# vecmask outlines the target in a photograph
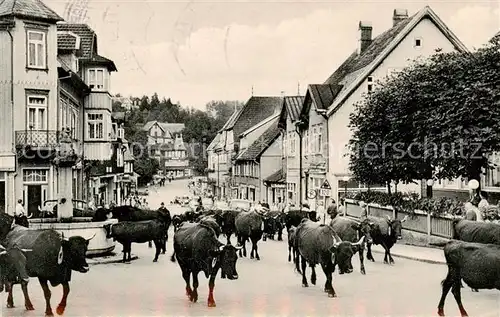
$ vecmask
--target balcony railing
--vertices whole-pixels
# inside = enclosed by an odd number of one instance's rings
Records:
[[[60,131],[48,130],[24,130],[22,131],[16,131],[16,145],[19,146],[28,146],[26,145],[37,147],[45,147],[50,148],[58,146],[60,137]]]

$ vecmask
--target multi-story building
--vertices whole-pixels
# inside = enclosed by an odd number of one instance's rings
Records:
[[[343,179],[348,179],[352,176],[349,171],[349,159],[347,145],[352,134],[348,126],[350,114],[354,111],[354,105],[373,90],[378,80],[383,80],[389,75],[409,65],[415,58],[433,55],[439,49],[444,52],[449,52],[454,50],[467,51],[467,49],[428,5],[427,6],[409,18],[407,10],[398,9],[394,10],[393,19],[393,27],[374,38],[372,36],[372,27],[370,23],[364,22],[359,23],[360,38],[358,47],[338,68],[324,83],[339,88],[331,104],[325,107],[328,120],[327,132],[328,136],[328,154],[327,177],[332,189],[332,196],[336,198],[339,194],[339,190],[347,186],[353,189],[358,189],[364,186],[348,180],[346,185]],[[411,191],[420,192],[420,186],[405,189]],[[398,190],[402,189],[399,185]]]
[[[189,155],[182,136],[182,131],[185,127],[183,123],[168,123],[153,121],[148,121],[141,130],[148,132],[148,140],[147,142],[151,156],[156,158],[160,162],[163,173],[165,176],[175,178],[181,178],[190,177],[192,174],[192,169],[189,163]]]

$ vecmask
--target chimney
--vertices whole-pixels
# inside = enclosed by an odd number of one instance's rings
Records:
[[[364,53],[364,52],[370,45],[372,41],[372,26],[370,22],[361,21],[359,22],[360,38],[360,54]]]
[[[408,18],[408,10],[406,9],[394,9],[393,16],[393,26],[395,26],[402,21]]]

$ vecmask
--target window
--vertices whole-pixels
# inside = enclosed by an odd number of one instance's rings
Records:
[[[124,165],[124,150],[126,150],[122,148],[118,148],[117,151],[117,167],[123,167]]]
[[[46,169],[24,169],[23,172],[23,182],[36,183],[46,183],[48,180],[48,170]]]
[[[110,137],[112,140],[116,140],[118,132],[117,130],[118,128],[117,129],[117,125],[116,123],[112,123],[112,128],[110,133]]]
[[[28,31],[27,34],[28,51],[27,54],[28,64],[28,68],[46,69],[46,33],[39,31]]]
[[[32,130],[45,130],[47,127],[47,96],[27,96],[28,121],[28,125],[27,129]]]
[[[497,168],[488,169],[485,174],[485,182],[484,187],[500,187],[500,167],[495,167]]]
[[[104,69],[89,69],[88,74],[88,82],[89,88],[93,89],[94,90],[105,90],[104,79],[105,72],[104,74]]]
[[[99,140],[103,139],[103,114],[95,114],[89,113],[88,116],[88,138],[91,140]]]
[[[414,47],[416,48],[420,48],[422,45],[422,39],[420,38],[415,38],[414,43]]]
[[[371,76],[370,75],[367,79],[368,84],[367,85],[367,89],[368,93],[371,93],[373,90],[373,77]]]

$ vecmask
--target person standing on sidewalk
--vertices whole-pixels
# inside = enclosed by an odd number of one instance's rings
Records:
[[[334,198],[331,198],[331,202],[327,209],[327,213],[330,217],[331,221],[332,220],[337,216],[338,212],[337,206]]]
[[[339,204],[338,210],[338,214],[342,216],[346,216],[346,213],[345,202],[344,198],[341,198]]]
[[[368,219],[367,218],[369,214],[368,209],[368,205],[364,202],[360,201],[362,202],[359,202],[359,206],[360,206],[362,210],[360,216],[360,220]]]
[[[316,209],[317,214],[320,218],[320,222],[321,220],[323,224],[327,224],[326,223],[327,214],[323,205],[323,201],[319,201],[318,203],[318,207]]]

